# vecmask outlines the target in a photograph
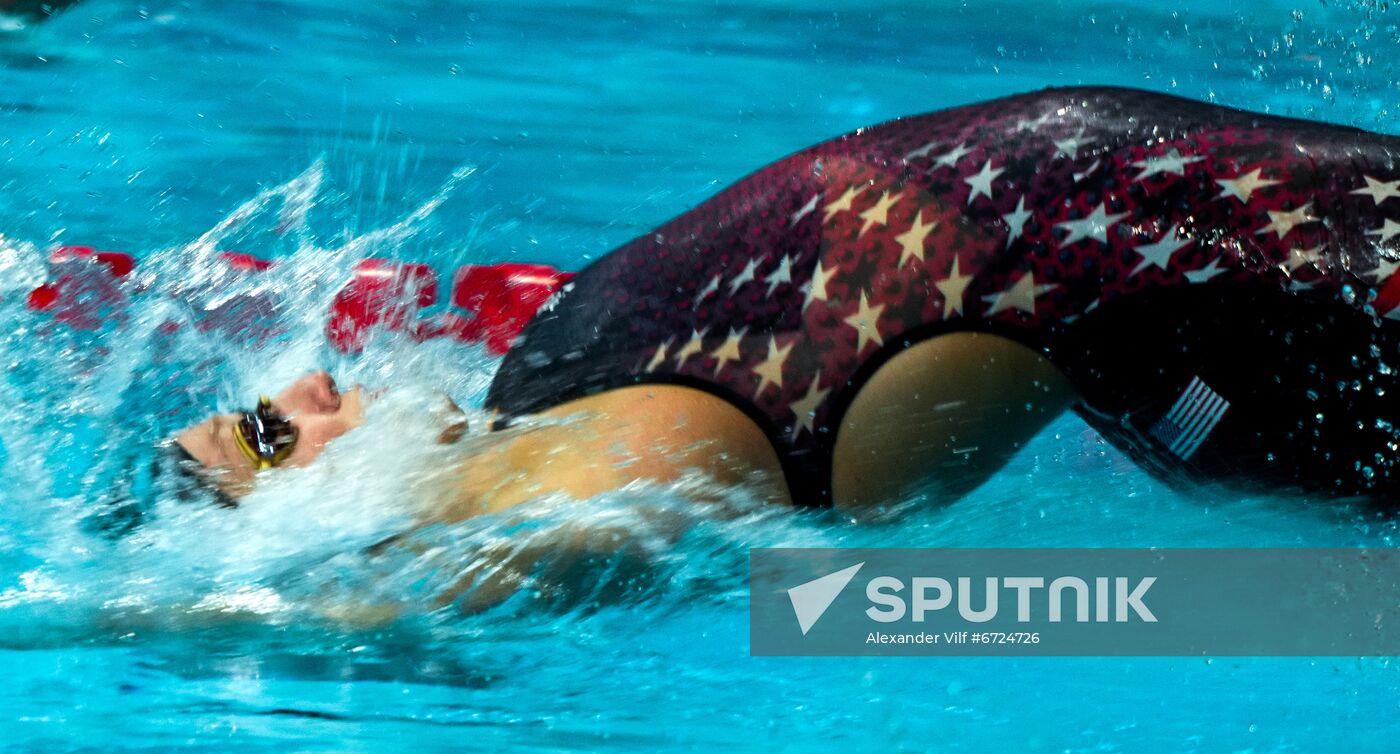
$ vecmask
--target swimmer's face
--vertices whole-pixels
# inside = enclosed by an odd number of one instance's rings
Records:
[[[341,392],[328,373],[321,371],[306,375],[272,398],[273,408],[288,419],[297,431],[297,445],[282,466],[304,466],[312,462],[328,444],[362,424],[366,400],[364,388],[357,386]],[[235,493],[246,490],[258,470],[238,449],[234,436],[240,418],[240,414],[218,414],[180,434],[176,439],[192,456],[209,468],[223,471],[223,482]]]
[[[301,378],[273,398],[273,408],[287,417],[298,432],[298,443],[285,465],[303,466],[311,462],[331,441],[362,425],[364,416],[365,392],[362,386],[357,385],[342,393],[327,372],[318,371]]]

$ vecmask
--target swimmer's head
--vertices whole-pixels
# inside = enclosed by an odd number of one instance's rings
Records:
[[[236,496],[249,490],[257,471],[273,466],[304,466],[312,462],[330,442],[363,424],[366,393],[360,386],[341,392],[328,373],[321,371],[303,377],[265,403],[240,413],[217,414],[179,434],[176,439],[178,446],[201,466],[215,474],[222,490]]]

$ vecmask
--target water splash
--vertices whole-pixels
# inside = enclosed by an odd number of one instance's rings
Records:
[[[0,402],[26,409],[0,412],[6,484],[0,498],[0,643],[24,647],[76,641],[114,642],[128,636],[223,630],[232,623],[270,636],[294,626],[309,647],[355,640],[357,627],[390,624],[449,642],[509,632],[575,630],[640,604],[643,623],[698,603],[735,607],[745,600],[747,549],[753,546],[1003,546],[1009,536],[1029,546],[1295,543],[1302,532],[1331,526],[1335,543],[1390,542],[1394,527],[1369,528],[1319,512],[1280,517],[1278,500],[1221,493],[1210,506],[1164,489],[1126,465],[1070,418],[1053,425],[997,480],[951,506],[938,507],[918,495],[882,514],[857,521],[831,512],[801,514],[761,505],[741,490],[716,488],[694,475],[668,485],[638,484],[585,501],[545,499],[498,516],[434,524],[428,512],[453,492],[461,448],[436,446],[425,407],[443,393],[475,411],[499,362],[478,347],[384,335],[354,359],[334,353],[324,342],[325,311],[355,262],[367,255],[403,258],[430,233],[435,215],[476,171],[462,166],[418,207],[378,229],[330,237],[313,230],[314,219],[340,201],[319,161],[291,180],[259,192],[190,243],[151,252],[123,290],[130,298],[125,319],[93,332],[64,332],[24,309],[17,295],[46,274],[41,252],[33,245],[0,238],[0,314],[9,376],[0,383]],[[153,443],[217,410],[228,410],[324,365],[342,382],[391,388],[360,430],[338,440],[311,468],[274,471],[235,511],[182,503],[168,478],[133,478]],[[229,337],[226,331],[199,327],[212,315],[246,299],[271,301],[278,334],[265,339]],[[277,267],[256,275],[232,273],[217,255],[231,246],[279,250]],[[489,441],[486,416],[475,415],[466,444]],[[125,519],[123,497],[145,500]],[[1086,510],[1086,490],[1093,487],[1093,510]]]
[[[701,595],[706,599],[730,599],[740,588],[748,543],[831,542],[818,528],[757,504],[742,491],[708,489],[706,480],[691,476],[671,485],[637,485],[589,501],[543,500],[503,516],[425,526],[426,512],[451,493],[461,449],[438,446],[425,407],[444,393],[468,408],[479,406],[498,361],[480,348],[443,340],[419,343],[391,334],[373,339],[355,359],[331,352],[324,340],[325,311],[355,262],[370,255],[393,258],[420,241],[440,209],[476,172],[470,165],[458,169],[417,208],[379,229],[328,240],[311,230],[314,217],[341,198],[328,188],[325,167],[319,161],[289,181],[260,191],[191,242],[150,252],[122,291],[129,297],[124,319],[96,332],[63,332],[5,299],[6,354],[28,356],[29,367],[0,384],[1,398],[34,411],[0,413],[9,479],[0,531],[10,546],[0,574],[0,626],[9,646],[84,640],[115,640],[133,630],[150,633],[238,622],[261,626],[357,624],[387,620],[456,627],[536,613],[561,621],[604,605]],[[213,410],[229,410],[329,362],[341,383],[361,382],[390,390],[369,412],[365,427],[335,442],[312,467],[271,472],[235,511],[182,503],[168,477],[132,481],[133,468],[148,460],[151,445]],[[279,333],[268,339],[241,338],[200,324],[246,300],[271,302]],[[43,279],[42,254],[30,244],[3,242],[0,257],[17,291]],[[231,270],[219,257],[230,248],[285,249],[272,269],[255,275]],[[93,520],[144,494],[144,502],[132,519]],[[474,416],[470,443],[487,441],[488,417]],[[696,502],[718,496],[724,504]]]

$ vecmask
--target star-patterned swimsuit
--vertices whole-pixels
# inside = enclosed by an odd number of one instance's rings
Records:
[[[899,349],[944,332],[976,330],[1008,336],[1044,354],[1070,378],[1082,395],[1077,411],[1105,437],[1153,470],[1175,478],[1224,479],[1384,499],[1397,484],[1400,342],[1393,319],[1400,317],[1400,140],[1336,126],[1265,116],[1130,89],[1053,89],[890,122],[825,142],[763,168],[690,211],[591,264],[534,319],[500,368],[486,403],[509,418],[605,390],[648,381],[696,386],[733,402],[760,424],[780,454],[794,499],[804,505],[829,505],[834,429],[865,379]]]

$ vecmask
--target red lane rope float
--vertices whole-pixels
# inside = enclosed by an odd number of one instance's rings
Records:
[[[485,343],[489,350],[497,354],[505,353],[534,315],[548,300],[574,277],[574,273],[562,272],[546,265],[522,263],[506,263],[493,265],[464,265],[455,271],[451,303],[456,307],[474,314],[474,318],[461,322],[455,335],[460,340]]]
[[[439,302],[438,274],[429,265],[372,258],[356,263],[350,278],[334,298],[326,325],[326,337],[334,347],[346,353],[358,353],[376,328],[407,333],[418,341],[447,336],[459,341],[483,343],[494,355],[504,353],[541,306],[575,276],[546,265],[519,263],[462,266],[454,272],[448,311],[432,317],[420,318],[421,311]],[[59,322],[76,329],[96,329],[110,318],[120,318],[127,295],[120,282],[132,272],[138,262],[129,254],[96,250],[85,246],[62,246],[49,254],[50,280],[31,291],[26,302],[31,310],[47,313]],[[206,312],[198,327],[261,338],[267,334],[268,325],[258,319],[275,310],[275,302],[263,301],[230,303],[228,312]],[[245,253],[223,252],[219,258],[233,270],[256,275],[277,264]]]
[[[135,259],[126,253],[101,251],[85,246],[61,246],[52,252],[49,259],[51,279],[30,292],[26,304],[31,310],[51,312],[57,322],[79,330],[96,330],[109,318],[121,318],[125,295],[117,281],[129,275],[135,266]]]

